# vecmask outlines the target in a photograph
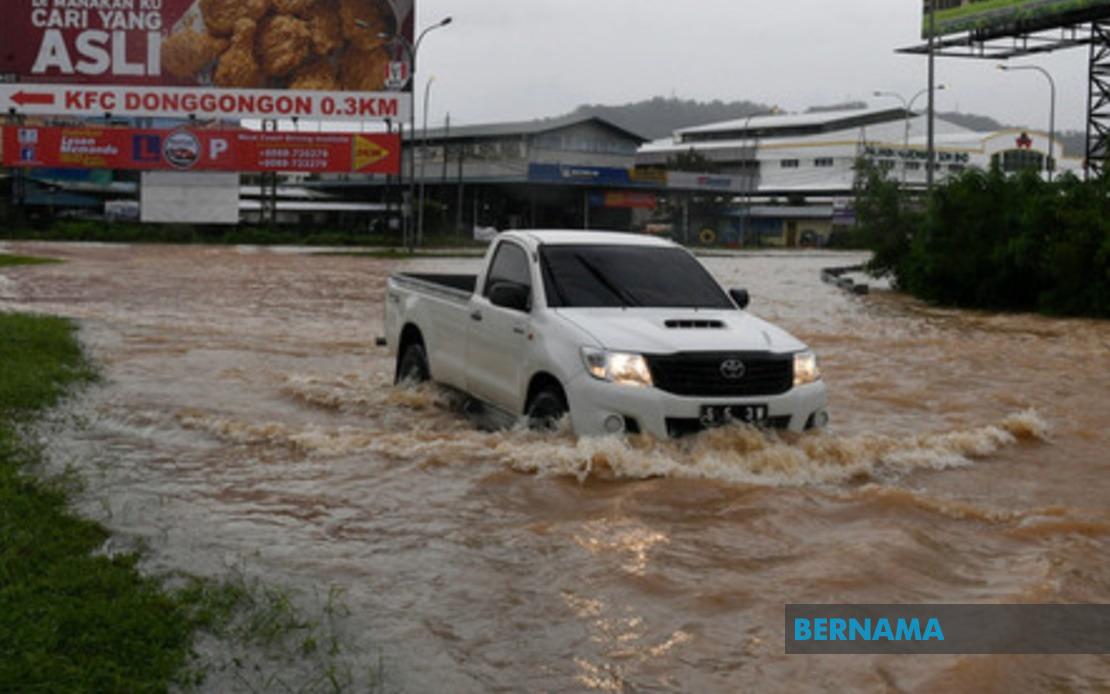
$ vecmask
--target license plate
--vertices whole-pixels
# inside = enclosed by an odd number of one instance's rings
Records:
[[[700,419],[704,426],[718,426],[734,422],[738,422],[750,424],[757,424],[766,420],[768,416],[768,407],[764,405],[714,405],[701,407],[700,414]]]

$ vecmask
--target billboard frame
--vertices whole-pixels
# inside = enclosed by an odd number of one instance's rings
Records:
[[[1087,135],[1085,165],[1086,178],[1097,177],[1110,173],[1110,6],[1055,17],[1047,21],[1001,30],[980,30],[944,36],[935,35],[925,43],[899,49],[895,53],[926,56],[930,61],[938,57],[1002,61],[1078,47],[1087,47],[1089,51],[1088,74]],[[932,123],[932,113],[930,108],[930,127]]]
[[[1084,25],[1069,24],[1051,29],[1021,32],[1000,36],[986,36],[978,32],[938,37],[934,41],[934,56],[945,57],[992,60],[1003,60],[1089,45],[1096,39],[1090,24]],[[925,43],[898,49],[897,53],[917,55],[929,55],[929,44]]]

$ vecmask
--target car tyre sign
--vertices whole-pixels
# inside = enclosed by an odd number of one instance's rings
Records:
[[[163,143],[163,155],[168,163],[177,169],[184,170],[193,168],[201,157],[201,144],[199,140],[193,133],[183,130],[179,130],[168,136]]]

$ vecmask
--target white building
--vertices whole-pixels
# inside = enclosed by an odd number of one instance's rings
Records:
[[[835,222],[851,223],[850,202],[857,176],[856,163],[862,157],[887,171],[889,176],[916,188],[926,184],[927,117],[897,108],[870,108],[805,114],[751,117],[678,130],[671,137],[646,144],[637,153],[637,166],[643,170],[666,169],[675,157],[692,151],[713,163],[714,173],[706,176],[686,175],[668,178],[701,183],[671,186],[695,192],[715,189],[732,193],[746,212],[733,225],[732,234],[749,237],[754,232],[767,242],[793,245],[826,239]],[[935,119],[935,144],[938,159],[935,177],[939,182],[972,166],[987,170],[995,159],[1008,172],[1030,167],[1042,169],[1049,149],[1049,134],[1030,130],[973,131],[939,118]],[[1057,172],[1072,171],[1082,176],[1082,159],[1064,157],[1063,147],[1058,141],[1053,149]],[[718,229],[727,238],[731,230]]]

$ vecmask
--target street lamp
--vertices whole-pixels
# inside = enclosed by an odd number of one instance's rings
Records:
[[[425,201],[426,167],[428,136],[428,115],[431,86],[435,80],[435,76],[431,76],[426,84],[423,111],[423,132],[421,152],[421,159],[419,193],[418,223],[417,228],[417,245],[422,247],[424,234]],[[444,151],[446,160],[446,142],[444,142]]]
[[[379,39],[394,40],[399,41],[408,54],[410,66],[410,82],[415,87],[416,81],[417,56],[421,44],[425,36],[433,30],[447,26],[453,22],[453,18],[449,16],[439,22],[427,27],[419,34],[415,43],[411,43],[400,33],[391,34],[383,32],[377,35]],[[410,131],[409,138],[413,145],[410,149],[409,164],[409,201],[410,207],[415,196],[415,162],[414,151],[416,139],[415,134],[415,97],[410,108]],[[371,26],[369,22],[359,19],[354,22],[360,28],[369,30]],[[405,242],[408,247],[412,251],[411,235],[408,231],[406,222]],[[402,141],[402,153],[404,149]]]
[[[1053,178],[1054,162],[1056,91],[1056,86],[1054,80],[1049,72],[1043,68],[1038,66],[1009,66],[1000,64],[997,68],[1001,71],[1037,71],[1044,75],[1048,81],[1050,86],[1050,129],[1049,152],[1045,163],[1048,179],[1050,182]]]
[[[927,84],[928,104],[927,127],[927,149],[926,182],[927,190],[930,194],[933,188],[934,176],[935,148],[935,94],[936,90],[935,73],[936,19],[936,5],[938,0],[928,0],[929,13],[928,17],[929,21],[928,28],[929,37],[928,44],[928,80]]]
[[[900,93],[889,91],[876,91],[872,94],[876,97],[888,97],[898,99],[903,105],[905,117],[904,122],[904,149],[908,152],[909,145],[910,123],[913,106],[920,97],[929,92],[928,87],[917,92],[908,102]],[[947,84],[940,84],[935,87],[935,91],[942,91],[947,89]],[[903,185],[906,179],[905,162],[903,163]]]

